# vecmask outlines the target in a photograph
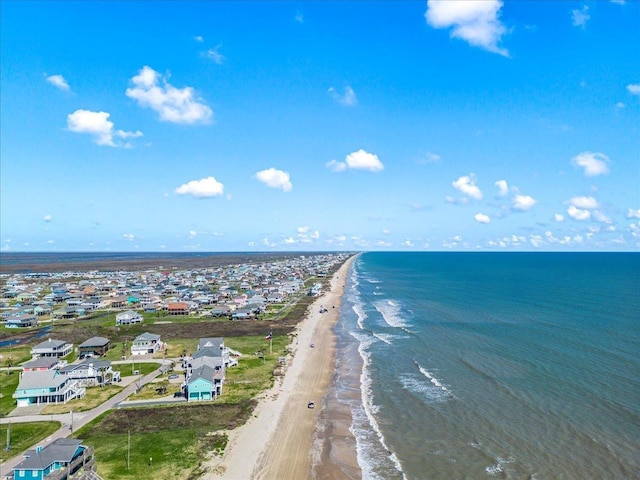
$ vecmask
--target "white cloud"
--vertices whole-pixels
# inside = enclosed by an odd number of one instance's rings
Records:
[[[621,109],[625,108],[627,106],[622,102],[617,102],[615,105],[616,108]]]
[[[198,232],[194,230],[190,230],[189,233],[189,237],[192,239],[196,237],[198,233]]]
[[[534,198],[528,195],[515,195],[513,199],[513,208],[517,210],[525,211],[530,209],[538,202]]]
[[[452,183],[452,186],[460,191],[465,194],[475,199],[482,199],[483,195],[479,187],[476,186],[475,181],[474,174],[472,173],[469,175],[460,177]]]
[[[284,238],[284,243],[287,244],[292,244],[296,243],[296,241],[293,237],[289,237],[285,239]]]
[[[339,162],[334,159],[326,163],[326,167],[330,169],[333,172],[341,172],[346,171],[347,167],[346,163],[342,162]]]
[[[630,84],[625,88],[629,91],[628,92],[634,95],[640,95],[640,84]]]
[[[301,226],[303,227],[297,227],[297,233],[301,234],[306,233],[310,230],[310,227],[306,226]]]
[[[477,222],[485,224],[489,224],[490,222],[491,221],[489,216],[485,214],[481,213],[479,213],[475,215],[474,218]]]
[[[294,18],[296,22],[300,23],[304,23],[304,17],[302,13],[301,12],[297,12]]]
[[[392,246],[392,243],[390,242],[388,242],[381,240],[376,243],[376,246],[386,248],[388,248]]]
[[[575,205],[570,205],[567,210],[567,214],[571,217],[576,220],[586,220],[590,218],[592,213],[588,210],[580,209],[574,206]]]
[[[572,197],[570,200],[570,204],[576,207],[584,209],[594,209],[599,207],[597,200],[593,197],[589,196],[579,196],[577,197]]]
[[[206,53],[207,58],[209,58],[215,62],[216,64],[221,65],[225,59],[224,55],[222,55],[219,51],[221,45],[219,45],[214,48],[208,49]]]
[[[267,186],[273,188],[279,188],[286,192],[290,191],[292,188],[292,184],[290,181],[290,177],[289,173],[274,168],[270,168],[256,173],[255,178]]]
[[[635,209],[629,208],[627,214],[627,218],[636,218],[640,219],[640,209]]]
[[[52,215],[48,214],[44,216],[43,219],[46,222],[51,222],[52,220]]]
[[[459,0],[455,1],[443,0],[428,0],[425,16],[428,24],[435,28],[447,28],[452,27],[451,36],[463,39],[470,44],[504,56],[508,56],[508,50],[499,46],[502,37],[506,29],[499,19],[500,11],[504,2],[497,0],[488,0],[484,1],[470,0]]]
[[[403,246],[411,248],[415,246],[414,245],[410,239],[405,239],[403,243],[402,244]]]
[[[142,132],[138,131],[134,132],[128,132],[121,130],[114,130],[114,124],[109,120],[110,114],[102,111],[97,112],[79,109],[67,116],[67,126],[70,131],[78,133],[85,133],[93,136],[95,144],[114,147],[128,147],[131,145],[127,142],[114,142],[114,136],[123,139],[134,138],[143,136]]]
[[[199,43],[203,43],[204,41],[203,37],[199,35],[194,37],[194,40]]]
[[[602,212],[596,209],[593,213],[593,218],[597,221],[601,222],[602,223],[609,224],[613,223],[611,219],[606,215]]]
[[[572,17],[572,25],[577,27],[586,28],[586,25],[591,16],[588,13],[589,7],[583,4],[582,9],[575,9],[571,11]]]
[[[585,176],[589,177],[601,175],[609,173],[609,169],[607,163],[611,162],[608,156],[602,153],[596,152],[585,151],[572,158],[572,162],[575,166],[583,168]]]
[[[436,163],[440,161],[441,159],[440,155],[431,152],[427,152],[424,157],[418,160],[419,165],[420,164],[425,164]]]
[[[55,86],[61,90],[67,91],[71,90],[69,85],[62,75],[51,75],[46,78],[46,81],[50,83]]]
[[[129,241],[132,241],[136,239],[136,236],[134,234],[130,233],[125,233],[124,235],[123,233],[123,238],[124,238]]]
[[[332,160],[325,165],[333,172],[341,172],[347,169],[355,169],[368,170],[372,172],[378,172],[384,169],[384,166],[377,155],[367,152],[362,149],[347,155],[344,162],[339,162],[335,160]]]
[[[554,213],[554,220],[557,222],[563,222],[564,220],[564,216],[561,214],[556,213],[555,215]]]
[[[383,228],[382,233],[386,235],[390,233],[390,230],[386,229],[384,229]]]
[[[505,196],[507,195],[509,191],[508,186],[506,180],[499,180],[494,183],[494,185],[498,187],[499,191],[500,196]]]
[[[161,120],[175,123],[194,124],[205,124],[210,122],[213,114],[210,107],[197,98],[192,87],[186,87],[180,90],[168,83],[167,79],[148,66],[144,66],[131,80],[134,87],[126,89],[126,95],[136,100],[140,106],[152,108],[159,114]]]
[[[357,103],[357,99],[354,91],[351,86],[347,85],[343,95],[341,95],[332,87],[329,88],[328,91],[331,95],[333,99],[339,103],[344,106],[355,106]]]
[[[216,180],[214,176],[210,176],[199,180],[193,180],[180,186],[175,189],[175,193],[182,195],[191,195],[197,198],[208,198],[222,195],[224,191],[224,185]]]

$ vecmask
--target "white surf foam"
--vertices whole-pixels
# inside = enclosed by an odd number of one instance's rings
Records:
[[[405,329],[409,325],[400,317],[401,310],[401,306],[392,300],[385,300],[383,301],[375,301],[373,304],[376,309],[382,316],[386,323],[391,327]]]

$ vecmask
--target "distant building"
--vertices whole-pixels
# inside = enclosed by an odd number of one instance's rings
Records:
[[[121,313],[116,314],[116,325],[123,325],[143,323],[143,316],[133,310],[129,310]]]
[[[80,356],[103,356],[109,350],[110,346],[110,339],[103,337],[97,337],[97,336],[89,339],[79,345],[79,352]]]
[[[85,389],[79,386],[77,381],[59,373],[59,370],[49,370],[45,371],[37,371],[23,372],[16,390],[12,397],[16,399],[18,407],[33,405],[52,404],[63,404],[70,400],[83,397],[85,393]]]

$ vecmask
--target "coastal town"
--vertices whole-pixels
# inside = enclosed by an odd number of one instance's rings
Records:
[[[306,316],[313,301],[325,292],[328,278],[350,257],[351,253],[298,255],[279,260],[187,269],[158,267],[139,270],[0,273],[2,331],[0,335],[0,410],[3,447],[0,468],[1,478],[68,479],[139,478],[141,468],[154,468],[156,473],[174,471],[168,478],[192,478],[212,450],[206,440],[191,440],[179,448],[201,450],[178,468],[159,453],[151,456],[152,448],[140,452],[141,433],[131,447],[131,431],[142,431],[130,419],[146,417],[150,424],[157,418],[189,417],[195,405],[209,409],[205,414],[215,417],[219,411],[234,411],[227,424],[242,425],[258,397],[285,373],[298,341],[296,326]],[[90,438],[105,425],[123,416],[128,418],[127,428],[116,431],[122,443],[128,437],[126,460],[109,458],[114,447],[98,436],[93,444]],[[215,425],[201,425],[202,435],[215,438],[213,451],[222,454],[227,440]],[[326,314],[328,309],[322,304],[317,313]]]

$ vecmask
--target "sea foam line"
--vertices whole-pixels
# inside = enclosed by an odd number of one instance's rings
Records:
[[[373,341],[371,337],[366,337],[362,335],[357,335],[352,332],[352,334],[359,342],[358,351],[362,359],[363,363],[362,371],[360,377],[360,384],[362,405],[370,426],[376,434],[379,441],[382,446],[389,454],[389,458],[393,463],[395,468],[403,477],[406,480],[401,464],[397,456],[390,449],[386,443],[385,438],[374,415],[378,411],[378,407],[373,403],[372,387],[372,381],[369,367],[371,363],[371,353],[366,350]],[[363,471],[363,478],[380,478],[371,471],[365,472],[365,469],[370,470],[370,465],[365,458],[361,449],[357,449],[358,462]],[[355,440],[358,442],[358,435]]]
[[[373,304],[376,309],[382,316],[386,323],[391,327],[405,329],[407,325],[404,320],[400,317],[401,306],[397,303],[392,300],[387,300],[385,301],[377,301],[373,303]]]

